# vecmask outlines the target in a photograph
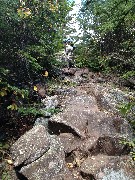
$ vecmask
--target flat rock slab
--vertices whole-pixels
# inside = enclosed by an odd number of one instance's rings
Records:
[[[30,180],[40,179],[41,180],[51,180],[55,179],[74,180],[80,179],[74,177],[69,171],[66,165],[65,158],[64,148],[63,145],[57,135],[49,135],[47,132],[45,127],[41,125],[37,125],[29,131],[24,135],[16,141],[16,143],[11,147],[12,157],[14,161],[14,164],[16,167],[20,165],[20,170],[17,170],[18,177],[22,177],[26,178]],[[12,175],[13,179],[18,179],[15,175],[16,174]]]
[[[95,145],[89,149],[90,154],[92,155],[96,155],[100,153],[110,156],[118,156],[125,155],[129,154],[130,150],[130,148],[126,145],[122,144],[121,141],[124,140],[117,137],[102,136],[104,137],[99,137]]]
[[[126,180],[133,180],[133,176],[135,179],[135,175],[134,171],[133,166],[134,165],[130,164],[131,158],[130,160],[128,156],[108,156],[100,154],[96,156],[88,157],[81,165],[81,172],[86,175],[92,176],[93,175],[97,180],[100,179],[105,179],[107,180],[106,176],[108,175],[106,173],[110,172],[111,173],[112,171],[116,173],[115,174],[118,174],[115,172],[122,171],[123,173],[120,178],[118,175],[115,178],[115,176],[111,179],[109,180],[117,180],[121,179],[122,180],[126,178],[128,179]]]
[[[131,134],[131,130],[129,125],[128,125],[127,121],[118,116],[113,115],[99,110],[97,104],[96,100],[93,96],[85,94],[75,96],[68,100],[66,104],[65,109],[61,112],[49,119],[50,122],[53,122],[63,124],[67,126],[67,130],[68,131],[64,133],[69,133],[68,128],[71,128],[76,134],[82,138],[91,137],[95,137],[96,139],[103,136],[117,137],[130,138]]]
[[[87,122],[89,121],[89,114],[92,112],[98,111],[98,109],[95,98],[93,96],[89,96],[84,94],[83,95],[75,96],[71,99],[68,102],[64,111],[63,112],[53,116],[50,120],[50,121],[64,124],[67,126],[71,127],[81,138],[85,138],[86,137],[85,133],[86,133]]]
[[[58,136],[61,142],[63,147],[64,147],[64,151],[65,153],[69,153],[75,149],[81,144],[80,139],[76,138],[75,137],[72,133],[62,133]]]
[[[108,113],[108,114],[104,112],[100,111],[99,112],[89,113],[89,118],[87,124],[87,134],[90,138],[91,136],[100,137],[104,136],[117,137],[130,138],[130,136],[132,136],[131,130],[129,125],[126,120],[118,116],[115,116]]]
[[[41,157],[35,161],[30,164],[26,165],[28,166],[23,166],[19,172],[20,173],[28,179],[31,180],[39,179],[42,180],[51,180],[56,178],[54,177],[61,177],[67,174],[66,168],[65,157],[65,156],[62,145],[58,138],[55,136],[51,136],[51,142],[50,149]]]
[[[50,147],[50,140],[48,132],[47,132],[45,127],[41,125],[38,125],[34,127],[29,131],[27,132],[16,141],[12,146],[10,150],[12,158],[14,162],[14,166],[18,166],[22,164],[26,165],[33,162],[34,161],[39,158],[46,152],[47,152]]]
[[[64,147],[64,152],[66,153],[70,153],[74,151],[76,151],[76,149],[80,151],[85,154],[86,152],[86,155],[89,151],[89,150],[93,149],[93,152],[95,147],[96,147],[98,140],[97,138],[93,137],[88,138],[83,140],[80,139],[75,137],[72,133],[62,133],[58,136],[61,142],[63,147]]]
[[[130,98],[134,98],[135,96],[135,94],[130,92],[131,93],[125,92],[123,91],[118,88],[113,88],[112,85],[109,85],[105,84],[104,86],[99,84],[92,83],[88,83],[87,86],[88,87],[82,87],[82,89],[86,89],[86,90],[88,94],[92,92],[96,98],[97,100],[98,106],[102,109],[104,109],[108,111],[108,112],[112,112],[115,113],[119,112],[118,106],[124,103],[128,103],[130,100]]]
[[[62,70],[63,74],[68,75],[72,75],[73,76],[77,70],[77,68],[63,68]]]

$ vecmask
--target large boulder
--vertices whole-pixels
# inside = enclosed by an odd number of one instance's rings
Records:
[[[50,135],[47,131],[46,127],[45,127],[41,125],[36,125],[29,131],[20,138],[12,145],[11,150],[11,155],[14,162],[15,169],[17,174],[17,176],[13,175],[13,179],[17,179],[17,177],[22,177],[26,179],[33,180],[37,179],[44,180],[63,179],[61,178],[68,179],[65,177],[69,177],[69,180],[74,178],[67,168],[66,166],[64,148],[59,138],[55,135]]]
[[[14,162],[14,165],[15,167],[23,164],[24,165],[30,164],[31,163],[38,159],[45,153],[49,150],[50,146],[50,138],[48,133],[45,127],[41,125],[39,125],[34,127],[29,131],[27,132],[16,141],[12,146],[10,150],[11,152],[12,158]]]
[[[53,136],[51,136],[51,141],[50,148],[47,152],[43,154],[44,155],[32,163],[27,165],[28,166],[23,166],[19,172],[20,173],[24,175],[27,179],[32,180],[38,179],[43,180],[50,180],[54,178],[59,175],[66,174],[65,169],[66,169],[65,164],[65,155],[63,149],[59,140],[57,137]]]
[[[119,112],[119,106],[125,103],[127,103],[132,99],[135,97],[135,94],[133,93],[127,92],[123,91],[118,88],[112,88],[112,86],[108,86],[110,85],[103,87],[105,86],[98,85],[100,84],[95,85],[92,83],[90,83],[90,85],[93,89],[94,94],[97,100],[98,105],[102,108],[100,109],[104,109],[110,112],[116,113]]]
[[[107,156],[102,154],[98,154],[100,155],[88,157],[81,165],[81,171],[83,175],[83,176],[92,177],[93,177],[98,180],[100,179],[105,180],[107,180],[107,176],[109,180],[120,180],[118,179],[125,180],[133,180],[135,177],[134,168],[132,164],[130,163],[131,159],[127,156]],[[111,173],[113,174],[112,179],[111,177]],[[121,172],[123,173],[120,173]]]
[[[124,91],[118,88],[114,87],[111,86],[113,85],[106,84],[102,84],[90,82],[85,84],[83,85],[85,86],[81,86],[80,90],[85,90],[87,94],[92,95],[96,98],[99,109],[103,111],[105,110],[112,113],[119,113],[119,105],[124,104],[122,103],[127,103],[131,101],[131,99],[134,99],[135,95],[135,93],[131,92]]]
[[[63,147],[64,147],[64,151],[65,153],[69,153],[73,150],[77,148],[75,147],[78,147],[80,143],[80,141],[77,137],[76,139],[75,136],[71,133],[61,133],[59,136],[59,138],[61,142]]]
[[[109,113],[104,113],[106,112],[98,111],[100,112],[89,113],[89,118],[87,124],[87,135],[90,137],[94,136],[97,137],[107,136],[114,137],[119,137],[128,138],[130,139],[132,135],[130,126],[129,125],[127,121],[119,116],[115,116]]]
[[[123,139],[121,139],[117,137],[102,136],[104,137],[99,137],[95,145],[92,147],[88,149],[91,155],[96,155],[100,153],[111,156],[119,156],[129,154],[130,150],[130,148],[128,146],[121,143]]]
[[[74,130],[76,134],[82,138],[85,138],[86,136],[86,130],[87,124],[89,120],[89,115],[91,112],[95,112],[99,110],[98,109],[95,98],[93,96],[89,96],[84,94],[83,95],[75,96],[71,99],[69,101],[66,106],[65,110],[62,112],[58,114],[53,116],[54,117],[50,118],[50,121],[53,122],[64,124],[68,127],[69,127]]]

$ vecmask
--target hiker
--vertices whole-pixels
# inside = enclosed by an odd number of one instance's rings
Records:
[[[68,68],[72,67],[74,63],[73,62],[73,52],[74,48],[73,45],[73,41],[70,39],[68,39],[64,41],[65,50],[65,54],[66,60],[68,64]]]

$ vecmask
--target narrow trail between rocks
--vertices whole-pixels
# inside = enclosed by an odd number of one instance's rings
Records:
[[[63,68],[64,80],[64,84],[59,89],[57,88],[54,95],[50,99],[54,102],[53,106],[57,107],[59,103],[62,111],[54,115],[38,118],[38,122],[31,130],[27,132],[16,141],[11,148],[11,155],[14,161],[15,170],[13,173],[13,180],[19,179],[38,180],[36,179],[45,180],[99,180],[99,179],[106,180],[131,180],[135,179],[134,167],[132,159],[129,154],[131,149],[126,145],[120,143],[123,139],[132,140],[132,130],[126,119],[122,118],[118,110],[117,106],[121,103],[129,101],[129,96],[134,96],[134,94],[128,93],[121,90],[108,84],[104,78],[91,72],[87,69],[69,68],[71,69]],[[49,105],[50,100],[48,102]]]

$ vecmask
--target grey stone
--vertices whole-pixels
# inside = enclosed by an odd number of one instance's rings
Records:
[[[112,88],[112,86],[108,86],[104,87],[100,85],[95,85],[97,86],[93,86],[93,90],[98,103],[100,107],[108,111],[108,112],[112,112],[115,113],[119,112],[119,108],[118,110],[119,105],[130,102],[129,97],[131,97],[130,93],[125,92],[121,90],[118,88]],[[133,95],[132,97],[134,97]]]
[[[57,175],[50,180],[83,180],[81,179],[75,178],[70,171],[68,171],[68,170],[64,172],[58,175]],[[66,170],[66,167],[65,168]]]
[[[48,124],[49,118],[39,117],[41,118],[37,118],[35,121],[34,126],[38,125],[42,125],[48,129]]]
[[[56,177],[54,176],[62,175],[62,173],[65,173],[65,168],[66,170],[65,163],[65,156],[62,145],[61,144],[59,140],[56,136],[51,136],[51,141],[50,149],[41,157],[30,164],[21,168],[20,173],[24,175],[24,176],[30,180],[50,180],[54,178]]]
[[[131,159],[127,155],[129,151],[126,146],[120,143],[121,139],[125,139],[132,140],[132,132],[130,127],[126,120],[120,117],[117,108],[118,103],[128,102],[129,98],[129,94],[124,92],[117,88],[112,88],[112,86],[102,84],[92,83],[96,77],[86,69],[79,70],[77,69],[69,73],[69,69],[67,69],[69,75],[73,75],[66,78],[69,83],[75,82],[78,84],[84,82],[82,85],[74,88],[64,86],[57,89],[56,92],[59,96],[46,97],[42,102],[44,106],[42,109],[47,114],[49,109],[55,109],[61,100],[61,107],[63,107],[63,111],[55,115],[49,114],[44,115],[52,118],[37,118],[35,122],[35,127],[29,131],[24,135],[11,147],[11,151],[15,166],[21,165],[19,172],[23,176],[30,180],[80,180],[94,178],[97,180],[101,179],[104,180],[120,180],[131,180],[135,179],[133,167],[131,164]],[[91,82],[87,83],[85,82],[86,77],[91,78]],[[98,78],[98,82],[103,82],[103,78]],[[70,163],[73,167],[69,167],[66,163]],[[49,134],[58,134],[56,135],[51,135]]]
[[[87,68],[81,68],[83,69],[78,69],[75,73],[76,78],[77,77],[85,75],[88,75],[89,71],[89,69]]]
[[[48,109],[53,109],[57,107],[58,105],[59,104],[57,95],[53,95],[55,96],[48,96],[44,99],[42,99],[42,102],[48,111]]]
[[[127,146],[121,143],[123,139],[121,139],[117,137],[118,138],[114,137],[105,136],[103,137],[99,137],[95,145],[96,146],[94,146],[90,148],[89,149],[89,150],[93,156],[95,153],[95,155],[100,153],[111,156],[119,156],[129,154],[130,150],[131,149]]]
[[[95,82],[99,83],[103,83],[107,81],[106,80],[100,77],[96,79]]]
[[[109,179],[114,180],[134,180],[134,177],[132,177],[127,173],[125,173],[123,169],[117,170],[118,171],[111,169],[112,170],[104,169],[104,175],[102,179],[103,180],[111,180]],[[99,177],[100,179],[100,176]]]
[[[45,117],[47,118],[52,116],[52,114],[51,110],[54,110],[59,104],[57,95],[53,95],[55,96],[45,96],[47,97],[41,100],[41,101],[44,106],[44,107],[40,109],[40,111],[44,116]]]
[[[50,121],[60,123],[62,123],[70,127],[81,137],[84,138],[87,136],[85,135],[86,131],[87,123],[89,119],[89,114],[92,112],[98,111],[98,109],[95,98],[91,96],[85,95],[78,95],[80,96],[75,96],[71,99],[69,101],[65,109],[62,113],[57,113],[59,114],[55,115],[51,118],[50,117]]]
[[[74,87],[73,89],[72,87],[70,88],[64,87],[66,88],[62,87],[60,88],[58,88],[55,93],[58,95],[75,95],[77,92]]]
[[[119,172],[117,176],[115,176],[113,176],[117,178],[115,179],[110,179],[113,180],[122,180],[123,176],[124,178],[129,177],[128,179],[134,180],[132,179],[135,178],[134,168],[133,165],[132,165],[128,162],[132,160],[127,156],[121,156],[123,157],[117,156],[108,156],[100,154],[96,156],[88,157],[81,165],[81,169],[82,173],[89,175],[93,175],[97,180],[102,179],[106,180],[110,180],[109,177],[111,177],[111,172],[113,171],[115,174],[116,175],[118,171]],[[120,171],[124,172],[123,173],[120,177]],[[108,172],[108,176],[107,174]]]
[[[102,137],[103,136],[118,137],[129,138],[129,140],[132,136],[131,128],[126,120],[118,116],[111,115],[111,114],[99,111],[100,112],[97,112],[89,114],[89,117],[87,129],[88,136]]]
[[[72,133],[62,133],[58,136],[61,142],[63,147],[64,147],[64,151],[65,153],[69,153],[76,149],[76,148],[80,147],[80,146],[82,143],[80,139],[76,138],[75,137]]]
[[[27,132],[16,141],[12,146],[10,150],[12,158],[14,162],[14,166],[18,166],[22,164],[26,165],[33,162],[41,157],[44,153],[48,151],[50,147],[50,140],[49,135],[45,127],[41,125],[37,125]]]

